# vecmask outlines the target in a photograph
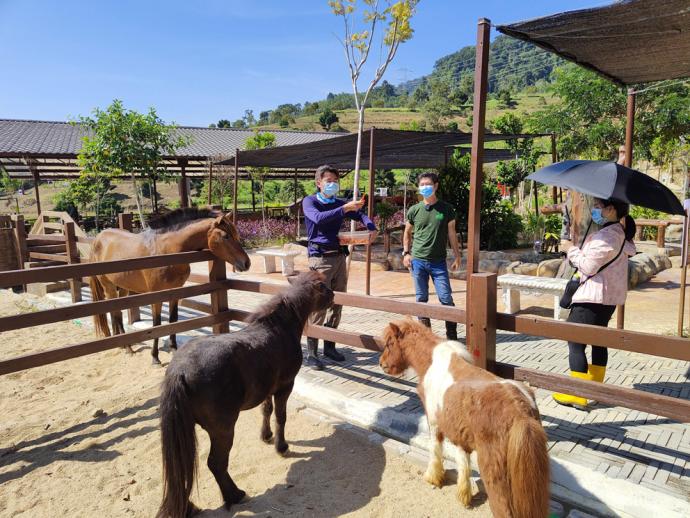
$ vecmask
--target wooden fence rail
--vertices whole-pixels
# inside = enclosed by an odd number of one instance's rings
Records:
[[[495,362],[496,329],[565,340],[572,340],[675,359],[690,360],[690,349],[685,339],[521,316],[496,313],[496,274],[475,274],[469,279],[474,296],[471,316],[464,309],[338,292],[335,297],[335,302],[346,306],[467,323],[468,346],[479,365],[509,378],[519,379],[544,389],[578,393],[582,396],[615,405],[620,405],[686,422],[690,421],[690,401],[653,394],[648,392],[587,381]],[[217,259],[208,250],[88,264],[74,264],[0,273],[0,287],[39,282],[50,282],[128,270],[209,261],[209,276],[194,274],[189,279],[200,284],[156,292],[15,316],[0,318],[0,331],[23,328],[179,298],[180,304],[210,314],[178,322],[0,361],[0,375],[81,356],[210,325],[216,333],[227,331],[229,320],[245,320],[249,312],[228,308],[228,289],[269,294],[278,293],[286,289],[286,285],[237,279],[226,279],[224,262]],[[376,351],[380,350],[381,344],[375,336],[309,325],[305,329],[305,335]],[[211,303],[186,298],[210,293]]]

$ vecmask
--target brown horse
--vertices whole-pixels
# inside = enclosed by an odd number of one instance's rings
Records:
[[[238,233],[229,214],[225,215],[205,209],[178,209],[150,222],[150,229],[137,234],[118,229],[106,229],[99,234],[93,243],[90,258],[91,262],[127,259],[156,255],[208,249],[219,258],[231,264],[239,271],[246,271],[250,266],[250,259],[240,244]],[[131,293],[144,293],[184,286],[190,274],[189,263],[171,266],[106,274],[89,278],[93,301],[113,298]],[[107,315],[94,315],[94,323],[99,336],[110,336]],[[122,311],[113,311],[111,315],[113,334],[124,333]],[[169,323],[177,322],[178,314],[178,300],[170,300],[169,305]],[[161,324],[162,303],[154,303],[152,309],[154,327]],[[158,338],[155,338],[151,353],[153,364],[160,364],[158,357]],[[172,349],[177,349],[176,336],[170,335],[170,345]]]
[[[462,344],[452,341],[443,341],[422,324],[408,320],[388,324],[384,332],[385,347],[380,359],[380,365],[386,374],[399,375],[411,366],[419,376],[418,393],[424,405],[432,437],[435,441],[424,478],[430,484],[441,487],[444,479],[443,456],[443,442],[446,438],[458,448],[457,461],[458,470],[457,495],[462,505],[469,506],[472,498],[470,482],[470,453],[476,450],[480,473],[484,483],[493,515],[498,518],[538,518],[547,516],[549,505],[549,464],[546,435],[540,423],[538,410],[532,393],[521,383],[511,380],[503,380],[489,372],[472,365],[472,358]]]
[[[196,468],[196,447],[195,424],[199,424],[210,435],[211,447],[207,463],[220,488],[226,509],[242,500],[246,493],[239,489],[227,472],[229,456],[233,443],[235,423],[241,411],[253,408],[263,403],[263,424],[259,437],[268,444],[273,438],[269,420],[275,406],[276,428],[275,449],[282,456],[289,450],[284,435],[287,402],[302,362],[301,335],[308,317],[314,310],[330,306],[335,295],[324,283],[322,274],[310,271],[290,279],[291,286],[287,293],[276,295],[249,318],[247,328],[232,333],[196,338],[187,343],[174,356],[167,370],[163,384],[160,404],[164,483],[164,494],[158,518],[182,518],[194,513],[196,509],[189,499],[193,487]]]

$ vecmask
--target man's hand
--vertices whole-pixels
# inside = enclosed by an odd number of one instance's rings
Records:
[[[411,268],[411,264],[412,258],[410,254],[408,254],[403,257],[403,264],[406,268],[410,269]]]
[[[369,243],[373,243],[377,237],[378,235],[378,231],[376,230],[370,230],[369,233]]]
[[[364,196],[360,199],[351,201],[343,205],[343,209],[346,213],[348,212],[357,211],[361,209],[364,205],[365,201],[366,201]]]
[[[462,259],[460,255],[457,255],[451,265],[451,271],[456,271],[460,269]]]

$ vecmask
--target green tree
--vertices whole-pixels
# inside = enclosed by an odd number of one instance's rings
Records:
[[[326,131],[330,131],[333,124],[334,124],[340,121],[336,113],[331,110],[330,108],[326,107],[319,117],[319,122],[322,128],[326,130]]]
[[[389,169],[380,169],[375,171],[375,185],[378,187],[384,187],[389,189],[389,191],[395,187],[396,183],[395,175],[393,171]]]
[[[153,191],[158,178],[165,178],[165,171],[162,160],[164,156],[171,156],[181,147],[189,144],[189,139],[175,135],[175,126],[165,124],[158,116],[154,108],[150,108],[147,114],[141,114],[135,111],[125,109],[120,100],[114,100],[106,110],[95,109],[92,117],[80,117],[79,122],[89,131],[83,138],[83,144],[78,157],[78,162],[82,170],[80,180],[98,185],[108,185],[113,177],[129,174],[133,182],[140,219],[145,223],[143,214],[140,190],[136,178],[138,174],[153,183]],[[98,187],[96,199],[96,215],[100,212],[101,194],[106,191]],[[154,211],[158,209],[153,196]]]
[[[365,107],[371,92],[383,76],[388,66],[393,60],[400,45],[412,38],[413,32],[410,22],[416,11],[417,0],[398,0],[394,4],[392,0],[362,0],[365,6],[362,12],[362,24],[365,28],[356,32],[354,16],[357,4],[355,0],[329,0],[328,4],[335,15],[341,18],[344,24],[344,37],[341,42],[345,51],[358,117],[358,133],[353,180],[356,194],[359,184],[362,141],[364,126]],[[371,80],[361,95],[359,84],[364,67],[368,60],[372,47],[379,50],[380,61]],[[386,28],[380,35],[377,31],[380,24],[386,24]],[[380,7],[380,3],[385,4],[385,8]],[[353,220],[352,225],[353,231],[355,224]]]
[[[255,131],[254,134],[245,141],[245,149],[252,150],[274,147],[276,139],[275,134],[268,132],[263,132]],[[266,221],[265,201],[266,197],[266,191],[265,187],[266,175],[269,170],[268,168],[260,168],[254,167],[249,169],[252,180],[258,185],[260,189],[262,214],[262,219],[264,226]]]
[[[232,126],[232,124],[230,120],[224,119],[220,119],[216,125],[217,128],[231,128]]]

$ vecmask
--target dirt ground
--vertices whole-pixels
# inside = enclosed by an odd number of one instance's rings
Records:
[[[154,516],[161,499],[161,470],[157,406],[158,388],[165,370],[151,366],[146,344],[132,357],[119,349],[0,377],[0,507],[2,516],[43,517],[68,516]],[[224,511],[218,488],[204,462],[210,446],[206,434],[198,429],[200,460],[198,486],[191,499],[205,511],[200,516],[402,516],[491,516],[482,494],[475,497],[476,507],[467,512],[458,505],[453,484],[438,490],[422,482],[422,468],[405,455],[385,449],[362,433],[314,414],[293,397],[288,415],[287,437],[292,453],[284,459],[258,439],[260,415],[257,409],[243,413],[237,425],[236,440],[231,456],[230,473],[251,498],[229,512]],[[65,321],[35,328],[1,333],[1,359],[92,339],[90,327]],[[4,290],[0,292],[0,317],[31,311],[30,295],[19,296]],[[160,357],[165,364],[170,357],[164,352]]]

